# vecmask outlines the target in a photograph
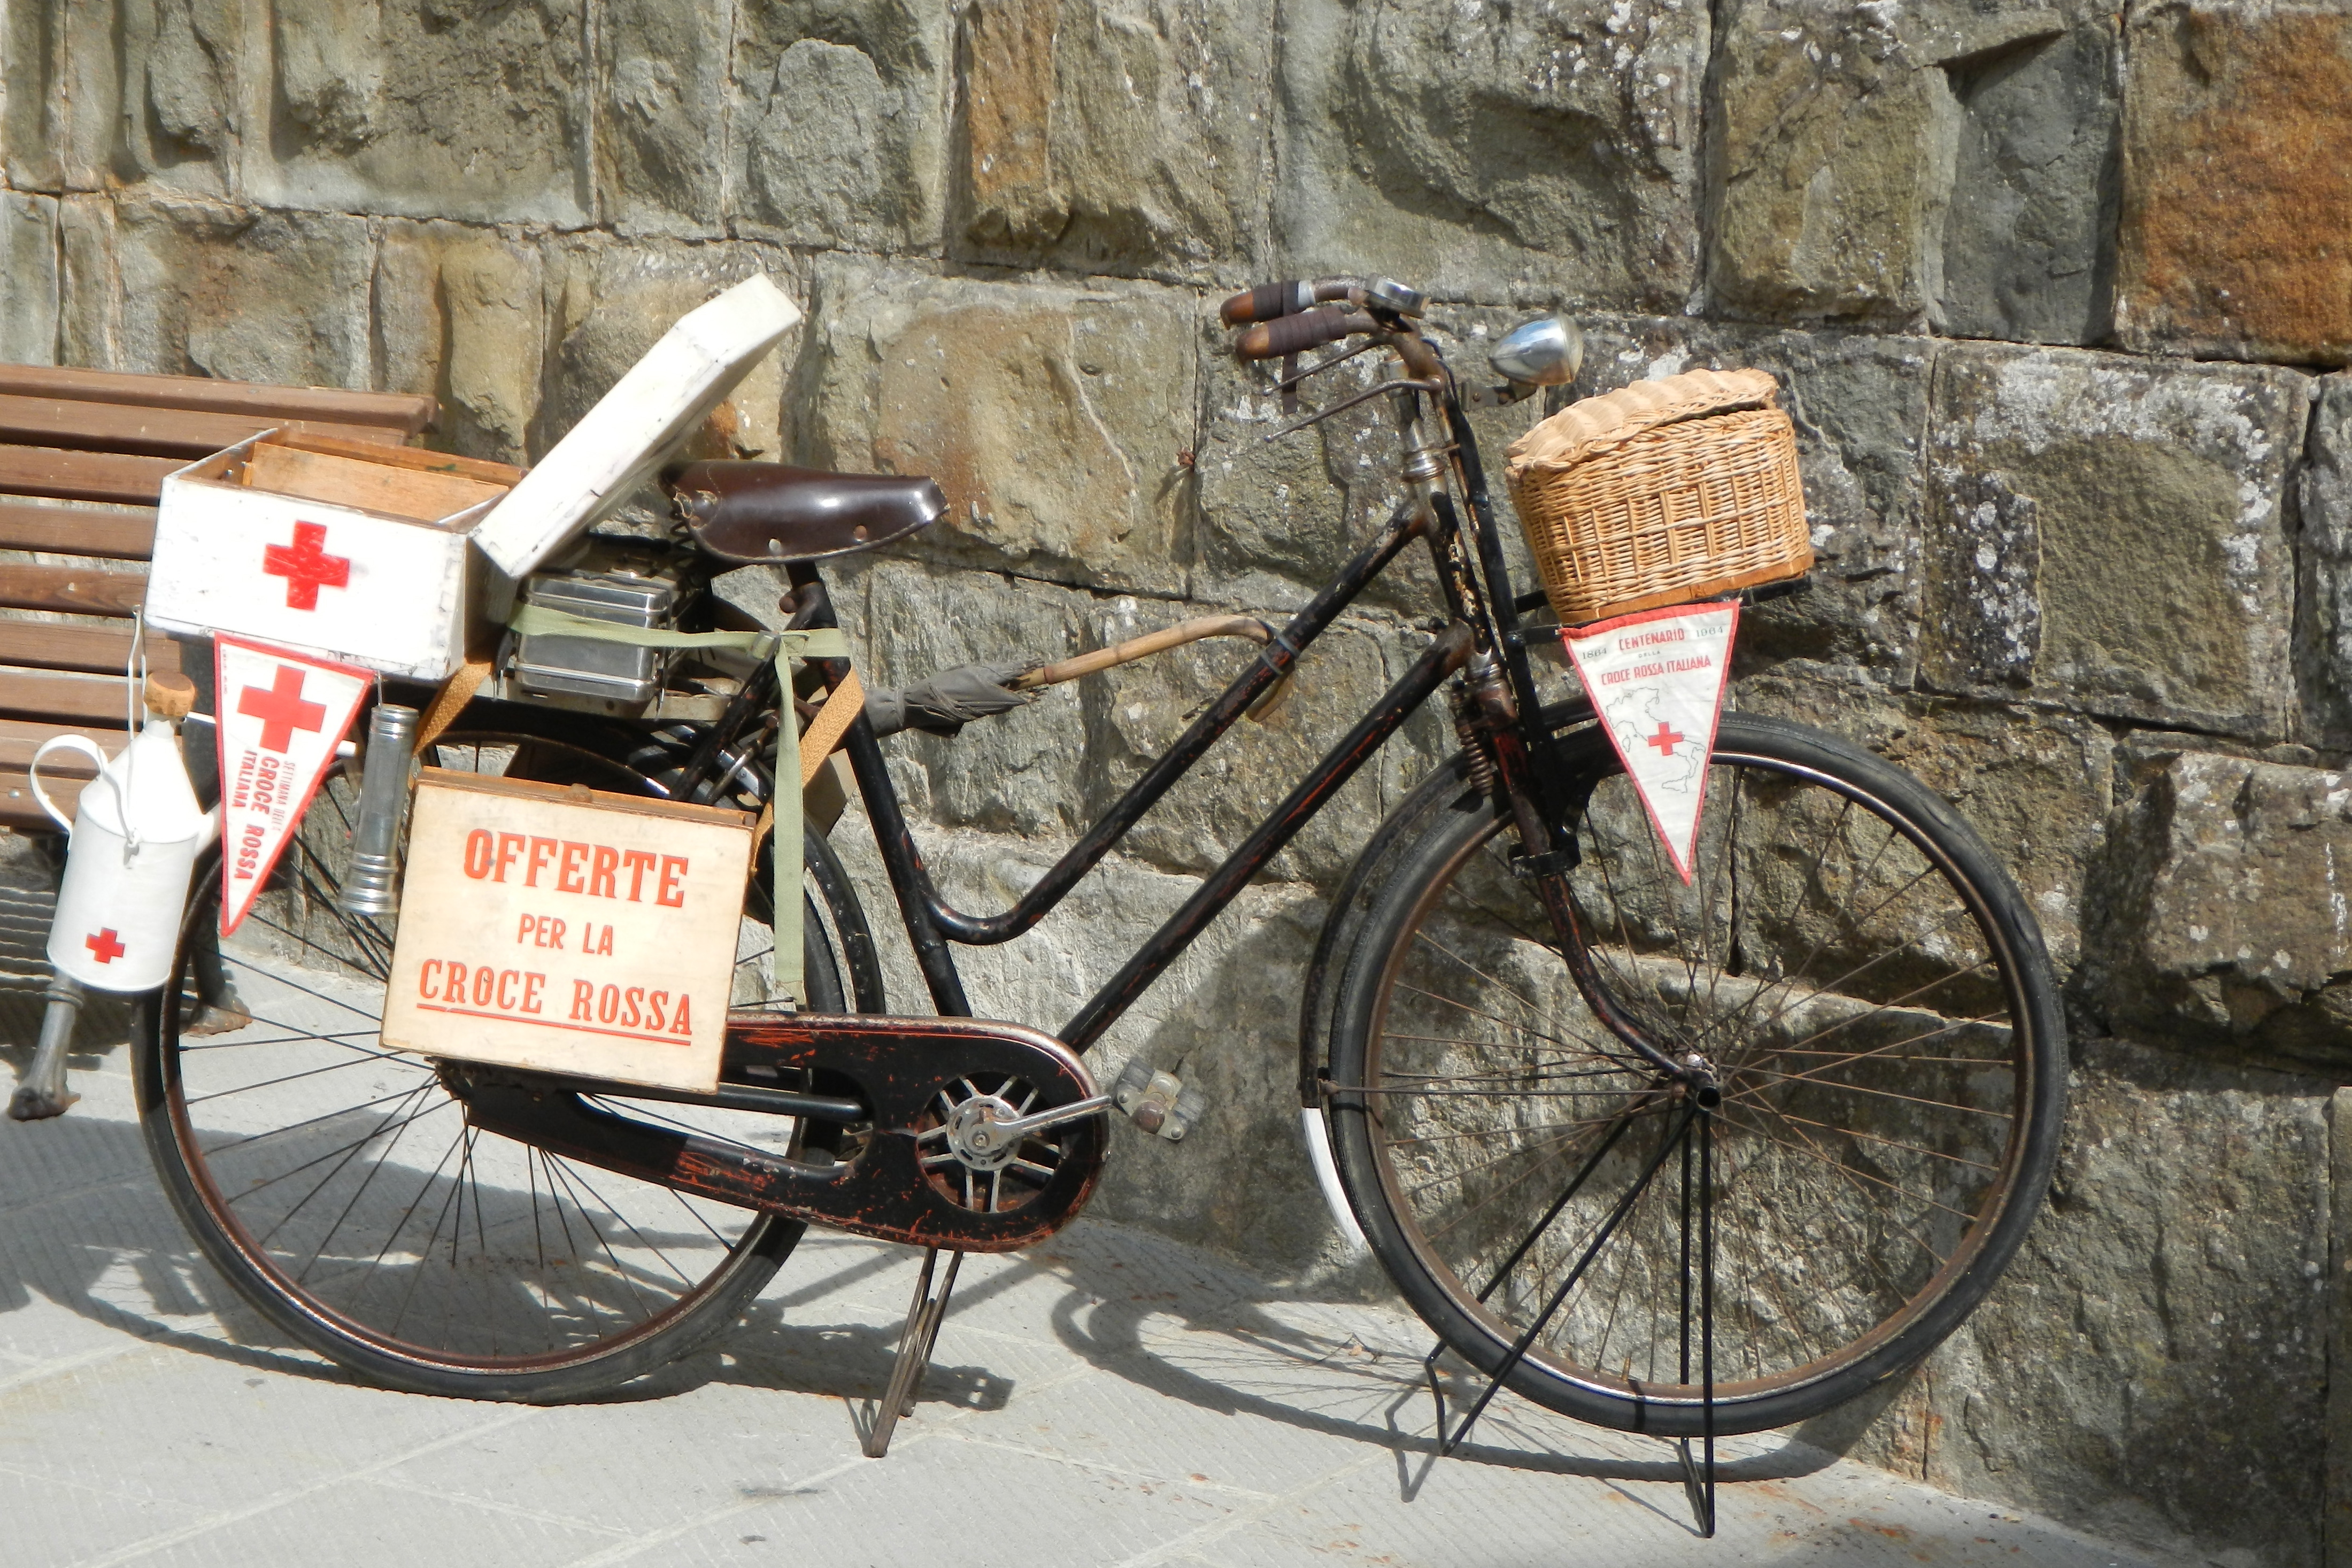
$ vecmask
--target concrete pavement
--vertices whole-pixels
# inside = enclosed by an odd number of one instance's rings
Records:
[[[1430,1404],[1417,1379],[1426,1333],[1394,1311],[1304,1301],[1143,1233],[1082,1221],[1046,1248],[969,1263],[922,1401],[885,1461],[863,1459],[857,1439],[885,1380],[915,1260],[907,1250],[812,1234],[738,1330],[708,1353],[603,1403],[548,1409],[470,1404],[366,1388],[283,1342],[222,1287],[173,1220],[138,1136],[122,1049],[77,1058],[80,1105],[62,1121],[0,1129],[0,1559],[10,1568],[194,1565],[870,1564],[1418,1564],[1439,1568],[1548,1563],[2037,1564],[2079,1568],[2170,1561],[2119,1552],[2013,1510],[1950,1498],[1771,1436],[1730,1442],[1718,1540],[1694,1536],[1670,1449],[1500,1400],[1463,1456],[1433,1458]],[[0,1052],[20,1070],[37,1023],[37,997],[0,994]],[[100,1006],[86,1040],[120,1026],[120,1010]]]

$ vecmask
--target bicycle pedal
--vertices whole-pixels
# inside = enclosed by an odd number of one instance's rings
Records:
[[[1114,1103],[1139,1129],[1172,1142],[1181,1141],[1207,1110],[1205,1096],[1196,1088],[1187,1087],[1177,1075],[1154,1069],[1139,1059],[1130,1059],[1113,1089]]]

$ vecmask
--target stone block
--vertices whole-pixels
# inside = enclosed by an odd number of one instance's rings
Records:
[[[1941,238],[1941,293],[1934,315],[1939,329],[1958,336],[2082,345],[2105,339],[2111,324],[2120,110],[2117,28],[2107,17],[2092,17],[2056,37],[2036,37],[1946,68],[1955,110],[1952,192]]]
[[[1549,305],[1557,296],[1603,308],[1680,310],[1697,284],[1697,148],[1709,34],[1707,8],[1690,0],[1570,0],[1549,6],[1435,6],[1411,0],[1311,0],[1284,6],[1272,240],[1282,274],[1387,273],[1445,298]]]
[[[8,62],[6,91],[0,94],[0,165],[9,184],[20,190],[60,190],[63,183],[58,150],[67,97],[56,89],[64,15],[58,5],[13,6],[0,13],[0,51]]]
[[[2279,738],[2289,721],[2293,565],[2284,509],[2285,478],[2298,457],[2313,382],[2291,372],[2254,368],[2167,365],[2076,350],[1990,348],[1948,348],[1939,356],[1928,446],[1927,574],[1919,674],[1921,685],[2258,737]]]
[[[1744,669],[1790,658],[1864,669],[1879,684],[1907,685],[1914,661],[1920,557],[1921,468],[1935,344],[1927,340],[1877,334],[1760,330],[1669,318],[1602,317],[1587,319],[1588,353],[1578,381],[1553,398],[1555,405],[1697,368],[1758,368],[1774,373],[1795,430],[1815,566],[1805,592],[1756,605],[1741,621]]]
[[[667,0],[604,0],[597,30],[595,149],[598,212],[623,232],[699,235],[717,233],[722,218],[730,6],[677,5]]]
[[[1257,720],[1245,718],[1229,731],[1139,823],[1122,846],[1126,853],[1163,870],[1196,875],[1211,873],[1255,829],[1376,700],[1391,680],[1380,643],[1369,632],[1342,625],[1325,632],[1300,660],[1289,696]],[[1240,639],[1206,640],[1079,682],[1087,733],[1084,819],[1099,818],[1255,658],[1255,646]],[[1384,768],[1376,761],[1353,779],[1266,868],[1265,879],[1337,884],[1383,814]],[[1160,629],[1206,608],[1119,598],[1090,615],[1089,645],[1108,645]]]
[[[2193,1045],[2342,1070],[2352,1059],[2352,790],[2341,772],[2220,753],[2174,750],[2151,736],[2128,751],[2136,789],[2119,821],[2091,911],[2093,960],[2084,972],[2086,1001],[2116,1029]]]
[[[2352,250],[2341,238],[2352,225],[2352,121],[2342,110],[2352,96],[2352,15],[2340,5],[2222,3],[2142,5],[2130,10],[2116,318],[2126,345],[2153,350],[2293,361],[2341,363],[2352,357]]]
[[[767,247],[737,244],[704,245],[651,242],[625,246],[585,236],[546,250],[542,261],[547,330],[545,381],[528,441],[532,455],[544,454],[681,316],[754,272],[764,272],[794,299],[807,299],[806,283],[791,270],[791,259]],[[794,329],[773,353],[755,367],[686,448],[688,456],[781,460],[783,370],[796,356],[803,326]]]
[[[1222,276],[1261,256],[1271,150],[1266,133],[1276,27],[1272,0],[1018,0],[964,11],[954,248],[976,259],[1022,263],[1047,261],[1080,271]]]
[[[952,26],[945,0],[771,0],[741,8],[735,57],[735,218],[739,232],[811,248],[936,253],[941,235]]]
[[[2339,374],[2323,379],[2308,435],[2308,453],[2296,480],[2302,533],[2299,559],[2303,588],[2297,632],[2297,665],[2305,698],[2305,720],[2309,739],[2338,747],[2352,742],[2352,376]]]
[[[220,197],[232,196],[245,99],[250,90],[242,62],[255,54],[249,47],[259,28],[254,8],[236,0],[121,0],[117,16],[123,110],[112,131],[111,160],[118,181],[128,175],[155,189]],[[87,48],[93,40],[84,36],[72,47]],[[89,110],[78,104],[72,111],[78,120]]]
[[[110,198],[83,195],[62,198],[57,204],[59,267],[56,358],[68,365],[111,368],[121,364],[122,299],[116,267],[116,205]]]
[[[242,211],[170,199],[120,206],[114,223],[120,339],[113,347],[116,368],[257,382],[361,388],[370,384],[370,237],[366,220],[336,215]]]
[[[1817,669],[1790,665],[1737,682],[1734,697],[1740,711],[1770,714],[1842,735],[1912,773],[1951,802],[2017,883],[2042,931],[2053,967],[2063,982],[2082,956],[2082,907],[2087,888],[2101,871],[2112,797],[2115,744],[2105,727],[2069,715],[1937,701],[1872,691]]]
[[[1714,213],[1707,278],[1713,300],[1734,314],[1791,320],[1855,319],[1913,326],[1952,309],[1957,320],[2067,321],[2073,267],[2096,246],[2100,195],[2095,174],[2114,110],[2103,103],[2096,18],[2084,18],[2090,34],[2061,44],[2067,19],[2054,9],[1979,11],[1962,5],[1855,7],[1828,0],[1740,0],[1717,11],[1707,198]]]
[[[381,390],[431,392],[442,404],[436,442],[446,450],[502,461],[525,461],[529,431],[539,404],[546,317],[540,253],[491,231],[448,224],[419,224],[394,220],[384,224],[376,250],[374,285],[377,382]]]
[[[877,689],[901,687],[961,664],[984,663],[1032,667],[1084,651],[1091,596],[1042,583],[977,572],[929,570],[909,561],[876,557],[834,569],[827,577],[839,581],[843,616],[866,678]],[[1015,835],[1024,841],[1066,845],[1090,820],[1081,786],[1086,730],[1081,688],[1091,681],[1045,689],[1025,706],[969,725],[952,739],[911,731],[883,744],[902,769],[919,769],[924,816],[940,826]]]
[[[930,475],[942,486],[950,511],[913,547],[927,559],[1094,587],[1183,593],[1190,552],[1181,455],[1193,445],[1196,403],[1192,295],[1145,285],[1000,284],[852,261],[819,260],[796,402],[807,423],[800,444],[807,460],[843,470]]]
[[[108,183],[121,105],[121,63],[115,46],[117,0],[46,0],[43,4],[11,5],[0,19],[7,77],[4,119],[7,180],[16,188],[58,193],[100,189]]]
[[[2042,1510],[2105,1538],[2144,1543],[2168,1558],[2191,1539],[2199,1561],[2237,1564],[2318,1563],[2320,1479],[2326,1456],[2327,1322],[2339,1282],[2329,1277],[2330,1154],[2328,1083],[2279,1073],[2224,1071],[2119,1040],[2080,1041],[2064,1139],[2049,1207],[1989,1300],[1914,1376],[1924,1396],[1923,1438],[1903,1470],[1945,1490]],[[1894,1458],[1877,1441],[1850,1442],[1839,1429],[1867,1412],[1857,1406],[1797,1427],[1795,1436],[1881,1464]]]
[[[1906,30],[1906,13],[1893,7],[1852,8],[1814,0],[1738,0],[1717,9],[1718,68],[1711,84],[1708,199],[1714,214],[1707,268],[1714,302],[1736,313],[1778,319],[1865,319],[1907,323],[1921,320],[1927,301],[1941,195],[1935,158],[1938,85]]]
[[[241,162],[246,197],[268,205],[417,216],[577,225],[593,221],[583,0],[527,0],[481,6],[431,0],[420,5],[382,5],[376,0],[274,0],[271,76],[248,95],[257,100]]]
[[[58,204],[55,198],[10,193],[0,193],[0,362],[43,365],[54,362],[58,345],[61,262]]]

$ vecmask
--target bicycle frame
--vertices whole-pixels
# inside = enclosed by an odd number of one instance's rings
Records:
[[[1407,493],[1373,542],[1349,559],[1190,727],[1010,909],[983,917],[950,906],[926,868],[870,724],[860,716],[844,742],[912,948],[934,1005],[942,1016],[971,1016],[950,945],[990,946],[1033,930],[1275,683],[1416,537],[1428,541],[1450,615],[1431,645],[1201,885],[1057,1032],[1064,1044],[1081,1053],[1097,1041],[1440,685],[1468,672],[1456,705],[1466,742],[1491,747],[1496,798],[1509,809],[1578,979],[1606,1025],[1664,1072],[1681,1078],[1686,1071],[1663,1055],[1591,975],[1549,825],[1561,820],[1531,763],[1559,725],[1544,722],[1474,435],[1447,377],[1434,392],[1449,441],[1425,447],[1415,441],[1424,381],[1409,382],[1403,424]],[[792,567],[798,627],[838,624],[820,575],[812,565]],[[1449,467],[1471,510],[1467,538],[1446,481]],[[828,661],[828,682],[846,677],[846,661]],[[1569,724],[1591,717],[1581,703],[1564,716]]]

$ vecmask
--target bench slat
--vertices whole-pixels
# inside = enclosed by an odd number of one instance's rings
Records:
[[[22,768],[0,768],[0,826],[21,831],[58,832],[57,825],[40,807],[32,792],[29,773]],[[44,788],[70,818],[76,810],[79,795],[88,779],[62,777],[52,780],[46,764],[43,770]]]
[[[197,377],[165,376],[44,366],[0,365],[0,395],[58,398],[85,402],[264,416],[275,422],[289,419],[310,420],[396,431],[403,437],[415,434],[432,423],[438,404],[429,396],[244,383]]]
[[[43,743],[61,734],[81,734],[95,741],[110,758],[116,754],[128,737],[118,715],[112,727],[99,724],[71,725],[0,718],[0,770],[24,772],[29,768],[33,756]],[[93,778],[96,769],[86,757],[75,751],[60,751],[42,764],[44,779],[55,776],[78,779]],[[200,743],[209,731],[199,726],[192,733]]]
[[[0,444],[0,492],[61,498],[152,505],[157,501],[163,478],[185,465],[181,459],[29,446]]]
[[[47,506],[28,500],[0,497],[0,548],[145,561],[152,556],[156,520],[155,507]]]
[[[46,669],[77,671],[120,675],[130,654],[132,640],[130,632],[85,626],[0,620],[0,664]],[[146,641],[147,663],[152,673],[178,673],[182,667],[179,644],[167,636],[151,632]]]
[[[121,676],[0,666],[0,714],[42,718],[120,724],[125,711]]]
[[[253,414],[240,415],[0,394],[0,440],[30,445],[173,457],[185,461],[205,456],[269,429],[289,426],[319,432],[380,449],[398,433],[358,425],[288,421]]]
[[[0,563],[0,607],[109,616],[128,617],[144,602],[147,578],[145,572],[107,572],[87,568]]]

